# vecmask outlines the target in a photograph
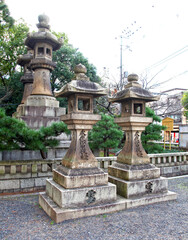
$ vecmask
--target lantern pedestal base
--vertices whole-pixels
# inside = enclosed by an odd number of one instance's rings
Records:
[[[40,194],[39,199],[39,203],[47,214],[52,219],[57,223],[58,223],[62,222],[66,220],[79,218],[97,215],[110,213],[118,211],[125,209],[125,199],[121,197],[118,197],[116,201],[109,203],[101,203],[97,205],[90,206],[88,205],[83,207],[71,208],[60,208],[50,197],[45,194]]]
[[[110,183],[100,186],[85,187],[81,188],[67,189],[61,186],[52,179],[48,179],[46,182],[46,194],[39,194],[39,204],[48,215],[57,223],[61,222],[65,220],[79,218],[84,217],[101,214],[104,214],[121,210],[125,209],[125,199],[121,197],[117,198],[116,191],[116,187],[114,184]]]
[[[126,198],[126,208],[135,207],[141,205],[145,205],[158,202],[171,200],[175,200],[178,196],[176,194],[168,191],[168,182],[167,178],[160,177],[160,172],[158,168],[151,164],[141,165],[129,165],[120,163],[116,163],[109,167],[109,181],[117,186],[117,194],[125,198]]]
[[[177,198],[177,194],[173,192],[169,191],[165,193],[164,193],[148,195],[148,196],[141,197],[130,199],[126,199],[125,202],[125,209],[133,208],[136,207],[151,204],[167,201],[174,200],[178,199]]]
[[[53,170],[53,178],[56,183],[63,187],[67,189],[88,187],[96,186],[107,185],[108,183],[108,174],[103,172],[101,169],[97,168],[76,169],[70,169],[63,166],[59,166],[57,169]]]

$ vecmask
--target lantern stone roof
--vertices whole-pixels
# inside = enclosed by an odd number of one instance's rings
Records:
[[[159,100],[160,96],[156,96],[147,90],[142,88],[141,84],[138,83],[138,75],[134,74],[132,74],[128,76],[128,84],[126,85],[125,86],[124,90],[117,92],[114,96],[109,98],[109,102],[121,102],[125,99],[136,99],[145,100],[145,102],[148,102],[155,101]]]
[[[58,91],[55,91],[55,96],[58,97],[66,97],[73,94],[74,93],[81,93],[93,95],[95,97],[97,97],[107,95],[106,89],[105,89],[98,84],[94,82],[89,81],[91,80],[84,74],[88,71],[84,65],[80,64],[78,64],[75,68],[75,79],[74,79],[69,83],[68,83],[64,86]]]
[[[20,64],[18,65],[23,66],[28,63],[33,59],[33,55],[30,50],[29,52],[28,50],[27,54],[19,55],[18,57],[17,64]]]
[[[50,26],[48,25],[49,21],[49,17],[44,14],[38,16],[39,23],[37,24],[38,30],[39,28],[38,32],[30,33],[28,33],[27,37],[25,40],[25,45],[32,49],[33,49],[36,43],[38,42],[42,42],[47,43],[51,45],[54,51],[58,50],[61,46],[63,42],[61,38],[59,39],[53,34],[48,30],[50,30]]]

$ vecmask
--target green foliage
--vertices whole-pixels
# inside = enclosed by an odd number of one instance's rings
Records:
[[[3,26],[7,25],[11,27],[14,23],[14,19],[10,16],[10,13],[8,7],[5,3],[4,0],[0,0],[0,25]]]
[[[10,17],[9,11],[7,7],[2,0],[0,3],[0,57],[1,55],[0,62],[0,106],[2,106],[10,112],[10,114],[15,111],[16,107],[20,102],[23,89],[22,85],[20,82],[20,78],[23,73],[18,71],[17,67],[16,69],[18,56],[26,52],[26,48],[24,45],[24,40],[29,30],[28,26],[22,21],[15,23],[12,17]]]
[[[24,122],[6,115],[4,109],[0,109],[0,149],[3,150],[24,149],[27,150],[36,150],[47,151],[47,147],[54,147],[58,145],[59,141],[56,139],[54,139],[54,136],[57,136],[64,132],[68,134],[69,132],[66,125],[62,122],[54,123],[51,126],[47,127],[42,127],[38,130],[34,130],[29,128]]]
[[[182,106],[183,106],[185,110],[184,113],[187,118],[188,118],[188,91],[184,92],[182,99]]]
[[[141,138],[143,147],[147,153],[159,153],[163,152],[163,147],[156,143],[151,141],[158,141],[162,140],[161,131],[164,130],[165,130],[165,126],[160,125],[157,123],[161,122],[161,121],[160,117],[156,116],[153,110],[147,107],[146,108],[146,115],[147,117],[151,117],[153,118],[153,122],[146,127],[144,132],[142,134]]]
[[[123,136],[123,132],[120,128],[115,122],[114,124],[114,118],[111,116],[107,116],[109,115],[102,114],[101,116],[101,120],[94,125],[92,130],[89,133],[89,143],[90,147],[92,150],[97,149],[103,149],[104,151],[104,156],[109,156],[109,148],[117,148]]]
[[[58,90],[63,86],[72,80],[74,76],[74,68],[77,64],[81,63],[82,64],[87,68],[87,72],[86,75],[91,78],[90,79],[91,81],[96,82],[100,82],[100,78],[96,75],[96,68],[91,64],[88,61],[78,50],[67,44],[64,44],[60,49],[54,52],[53,53],[53,61],[57,63],[56,67],[52,73],[51,80],[52,85],[52,89],[58,89]]]

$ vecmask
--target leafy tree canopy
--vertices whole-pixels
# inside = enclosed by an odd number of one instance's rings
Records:
[[[185,110],[184,112],[186,117],[188,118],[188,91],[187,91],[185,92],[184,93],[182,99],[182,104]]]
[[[5,0],[0,0],[0,27],[1,25],[0,31],[2,30],[2,26],[4,26],[8,25],[10,27],[14,24],[14,20],[10,15],[9,9],[8,8],[4,1]]]
[[[151,117],[153,118],[153,122],[146,127],[144,132],[142,134],[141,138],[143,147],[147,153],[158,153],[163,152],[163,147],[156,143],[151,141],[158,141],[162,140],[161,130],[165,130],[166,127],[159,124],[161,121],[160,117],[157,116],[153,110],[148,107],[146,107],[146,115],[147,117]]]
[[[70,45],[65,42],[63,46],[58,50],[54,52],[53,53],[53,61],[57,63],[56,67],[52,73],[51,80],[53,90],[54,89],[58,89],[58,90],[63,86],[72,80],[74,76],[74,68],[77,64],[81,63],[82,64],[87,68],[87,72],[86,74],[90,79],[90,81],[97,82],[99,83],[102,80],[97,76],[96,72],[96,68],[93,65],[88,62],[87,58],[84,57],[82,53],[77,50],[79,49],[74,48]]]
[[[109,156],[109,148],[117,148],[123,136],[123,132],[118,125],[114,122],[114,118],[113,117],[108,115],[102,114],[101,116],[101,120],[94,125],[92,130],[89,133],[89,144],[92,150],[97,149],[103,149],[104,151],[104,156]]]
[[[2,106],[9,111],[12,109],[16,110],[16,104],[19,104],[21,100],[21,95],[23,91],[23,88],[20,82],[20,78],[23,73],[17,70],[17,62],[18,56],[26,52],[26,48],[24,44],[24,40],[29,30],[28,26],[22,21],[16,22],[14,20],[10,15],[7,5],[2,0],[0,3],[0,57],[1,55],[0,62],[0,106]]]

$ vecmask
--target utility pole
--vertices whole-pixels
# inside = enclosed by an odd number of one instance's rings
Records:
[[[123,36],[121,34],[120,39],[120,92],[122,89],[122,83],[123,85],[122,80],[122,40]]]
[[[136,23],[136,21],[135,21],[131,24],[131,28],[133,29],[131,29],[128,27],[121,32],[123,33],[119,36],[120,38],[120,90],[122,90],[123,86],[123,70],[122,59],[123,43],[123,38],[128,39],[138,31],[141,27],[139,27],[134,30],[133,28]],[[126,50],[128,47],[129,51],[133,51],[130,48],[130,46],[126,45]]]

